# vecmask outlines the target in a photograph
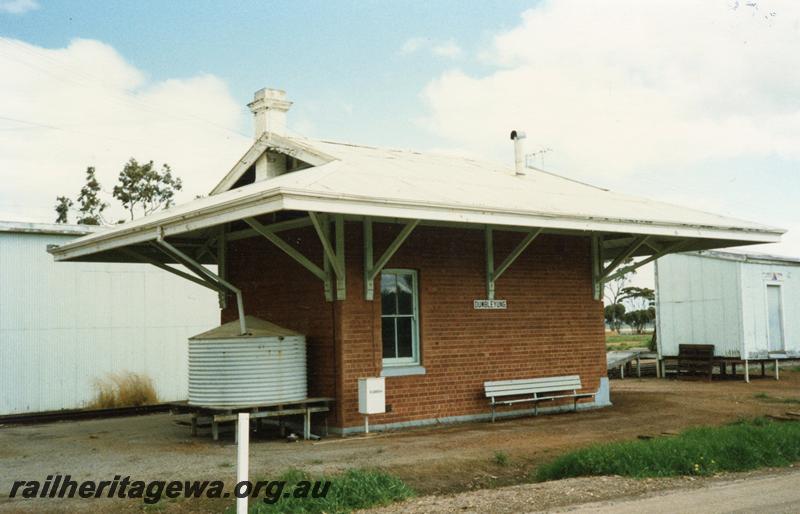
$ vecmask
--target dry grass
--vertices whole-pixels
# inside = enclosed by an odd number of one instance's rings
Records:
[[[108,408],[154,404],[159,401],[152,380],[148,376],[130,372],[123,372],[116,374],[109,374],[103,379],[95,380],[94,387],[96,392],[94,401],[88,406],[92,408]]]

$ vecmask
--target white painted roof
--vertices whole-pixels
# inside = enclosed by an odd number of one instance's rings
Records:
[[[518,176],[511,167],[466,158],[304,139],[265,135],[252,148],[266,147],[297,155],[309,152],[321,157],[318,165],[209,196],[70,242],[52,251],[59,261],[155,239],[159,230],[166,236],[177,235],[241,219],[282,210],[311,211],[340,214],[502,226],[535,227],[557,230],[636,234],[721,240],[736,244],[778,242],[783,230],[751,222],[617,193],[564,178],[541,170],[529,169]],[[247,169],[259,152],[251,149],[226,177],[229,182],[234,171]]]
[[[30,233],[80,236],[104,230],[102,227],[96,226],[65,224],[59,224],[43,223],[23,221],[6,221],[0,220],[0,232],[9,233]]]
[[[725,260],[729,260],[748,263],[764,263],[800,266],[800,258],[761,253],[732,251],[719,251],[716,250],[712,251],[684,252],[689,255]]]

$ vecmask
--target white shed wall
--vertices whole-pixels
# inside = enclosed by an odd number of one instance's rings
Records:
[[[162,401],[183,400],[188,396],[187,357],[187,338],[217,325],[219,321],[217,295],[209,290],[149,265],[88,263],[55,263],[46,250],[47,244],[62,244],[74,238],[70,236],[43,234],[0,233],[0,415],[83,407],[94,398],[94,381],[112,373],[127,371],[145,374],[151,378]]]
[[[677,357],[680,344],[714,344],[716,356],[740,356],[743,341],[739,262],[706,258],[694,255],[672,254],[658,259],[656,263],[656,283],[658,342],[660,355]]]
[[[784,349],[789,355],[800,357],[800,266],[792,266],[775,263],[742,263],[742,288],[744,323],[744,338],[746,355],[750,358],[766,358],[769,350],[768,331],[767,285],[771,284],[780,286],[783,312]]]

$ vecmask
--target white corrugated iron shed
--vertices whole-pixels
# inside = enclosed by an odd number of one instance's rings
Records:
[[[81,235],[103,231],[101,227],[0,221],[0,415],[78,408],[85,407],[95,396],[94,381],[106,379],[109,373],[136,372],[151,378],[162,401],[186,399],[187,395],[186,338],[218,323],[217,298],[203,288],[150,266],[138,264],[86,263],[57,264],[46,251],[48,245],[68,243]]]
[[[659,351],[662,356],[678,356],[679,344],[714,344],[716,356],[743,359],[765,359],[800,358],[800,259],[765,254],[705,251],[668,255],[656,261],[656,277],[658,340]]]

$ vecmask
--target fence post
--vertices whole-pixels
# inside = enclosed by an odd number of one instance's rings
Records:
[[[237,484],[248,480],[249,462],[249,413],[239,413],[237,424]],[[247,514],[248,510],[248,497],[245,496],[241,498],[237,497],[236,502],[236,510],[237,514]]]

